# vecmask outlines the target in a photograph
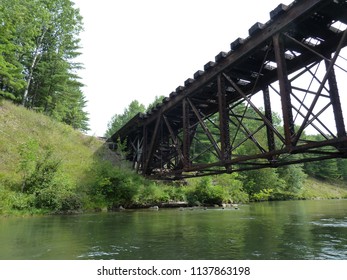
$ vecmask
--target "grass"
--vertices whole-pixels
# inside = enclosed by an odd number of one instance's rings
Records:
[[[69,126],[58,122],[42,114],[25,109],[24,107],[15,105],[7,101],[2,101],[0,105],[0,213],[5,214],[16,214],[16,212],[26,212],[27,214],[38,213],[47,213],[46,209],[38,210],[33,206],[29,196],[20,192],[22,185],[24,173],[21,164],[23,157],[20,153],[24,146],[30,149],[30,143],[35,143],[34,158],[29,160],[33,162],[37,159],[42,158],[45,153],[50,150],[55,160],[59,162],[59,174],[55,177],[58,181],[57,185],[64,187],[74,193],[84,193],[93,183],[95,175],[92,171],[96,163],[102,161],[105,156],[111,153],[98,138],[86,135],[79,131],[75,130]]]
[[[306,179],[306,181],[304,187],[300,196],[301,197],[305,199],[338,199],[342,198],[347,199],[347,187],[341,183],[336,183],[326,182],[315,179],[311,177],[310,177]]]
[[[24,174],[20,167],[23,157],[20,153],[24,146],[32,143],[36,143],[35,156],[39,158],[50,150],[56,160],[60,162],[58,179],[61,186],[68,186],[65,192],[55,194],[62,197],[71,191],[81,197],[84,203],[83,210],[94,209],[106,204],[102,197],[100,201],[89,190],[99,188],[103,191],[109,192],[112,187],[115,191],[119,191],[119,184],[108,186],[105,182],[111,178],[115,181],[121,179],[127,184],[126,188],[135,188],[136,192],[132,201],[141,204],[148,204],[174,200],[183,201],[195,188],[187,186],[179,188],[155,183],[136,176],[133,172],[123,169],[124,163],[117,158],[115,154],[105,147],[102,141],[92,136],[88,136],[64,124],[58,122],[42,114],[31,111],[3,100],[0,104],[0,214],[12,214],[23,213],[30,214],[47,213],[46,209],[36,209],[32,204],[32,195],[20,193]],[[347,188],[343,185],[333,184],[317,180],[312,178],[308,178],[298,198],[303,199],[318,199],[347,198]],[[116,170],[110,170],[104,179],[99,176],[109,168],[113,169],[116,164]],[[241,185],[238,192],[242,192]],[[71,199],[66,201],[73,203]],[[112,161],[112,165],[107,164]],[[67,198],[75,198],[71,196]]]
[[[71,128],[71,127],[55,121],[48,117],[13,104],[4,100],[0,108],[0,181],[13,185],[19,184],[22,176],[19,171],[20,154],[19,152],[21,147],[30,141],[34,141],[38,143],[39,147],[38,153],[43,153],[44,150],[51,149],[55,157],[61,161],[61,171],[76,184],[88,177],[88,171],[92,166],[96,151],[101,148],[102,144],[97,138],[85,135],[82,133]]]

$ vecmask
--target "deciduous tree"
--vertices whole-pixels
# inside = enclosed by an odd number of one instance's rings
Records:
[[[128,108],[124,109],[124,112],[121,114],[115,114],[112,118],[108,124],[108,126],[107,130],[105,134],[106,137],[110,137],[112,135],[118,130],[132,118],[137,114],[145,111],[145,106],[137,101],[136,99],[129,104]]]

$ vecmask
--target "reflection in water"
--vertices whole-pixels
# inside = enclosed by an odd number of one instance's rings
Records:
[[[0,218],[0,259],[347,259],[347,200],[332,200],[330,201],[296,201],[259,203],[241,206],[239,210],[199,209],[181,211],[176,209],[154,211],[146,210],[128,211],[72,216],[57,216],[20,218],[16,217]]]

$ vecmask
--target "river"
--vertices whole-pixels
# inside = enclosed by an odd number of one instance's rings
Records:
[[[318,200],[314,201],[293,201],[253,203],[239,206],[239,209],[190,209],[128,210],[117,212],[59,216],[17,217],[0,217],[0,259],[18,260],[23,259],[65,259],[69,260],[82,259],[130,259],[134,260],[147,259],[174,259],[178,260],[209,259],[223,260],[228,259],[260,259],[264,260],[279,259],[347,259],[347,200]]]

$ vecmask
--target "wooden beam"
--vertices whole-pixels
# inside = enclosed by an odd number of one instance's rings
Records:
[[[230,135],[229,127],[228,114],[228,106],[226,101],[226,97],[225,84],[224,78],[220,73],[217,77],[218,93],[217,92],[218,97],[219,115],[219,124],[221,144],[221,160],[223,161],[227,161],[231,159]],[[229,172],[231,167],[227,167]]]
[[[153,134],[151,136],[151,142],[148,151],[145,163],[144,170],[144,174],[150,175],[150,162],[152,161],[155,147],[156,143],[158,139],[158,134],[159,128],[161,121],[161,117],[158,117],[156,122]]]
[[[244,99],[260,117],[267,126],[273,130],[273,131],[279,139],[283,142],[284,142],[284,139],[282,135],[275,129],[273,125],[261,112],[254,104],[250,99],[240,88],[232,79],[225,74],[223,73],[226,79],[231,85]]]
[[[336,49],[336,51],[333,57],[330,61],[327,66],[326,74],[322,80],[320,85],[317,91],[317,93],[309,109],[305,118],[304,119],[302,124],[297,132],[294,142],[296,144],[299,140],[309,118],[312,113],[315,106],[319,98],[321,93],[325,86],[325,84],[331,75],[331,71],[333,71],[334,66],[337,59],[343,46],[345,45],[347,38],[347,28],[343,33],[343,34],[339,43]]]
[[[176,137],[170,124],[166,116],[164,115],[163,117],[166,125],[169,131],[170,136],[173,142],[174,142],[175,148],[179,157],[182,162],[184,161],[184,157],[181,149]]]
[[[286,62],[285,55],[285,50],[282,35],[279,33],[273,37],[273,43],[275,54],[277,66],[277,71],[280,89],[280,93],[282,109],[283,124],[284,128],[285,144],[287,147],[291,147],[294,133],[294,125],[291,100],[290,96],[291,92],[291,86],[288,77]]]
[[[182,107],[183,115],[182,114],[183,120],[183,159],[184,157],[183,164],[183,169],[191,167],[190,166],[190,145],[191,141],[190,136],[190,125],[189,108],[189,104],[187,100],[188,99],[184,99],[182,103]]]
[[[269,87],[267,85],[263,90],[264,108],[265,112],[265,116],[269,121],[272,125],[273,123],[271,106],[271,103],[269,91]],[[275,144],[274,133],[272,129],[268,126],[266,126],[267,133],[267,137],[268,147],[269,151],[272,151],[276,149]]]
[[[217,143],[212,135],[210,131],[206,125],[201,117],[199,112],[192,102],[187,98],[188,102],[194,113],[198,119],[199,123],[203,129],[206,135],[209,139],[215,150],[220,160],[222,160],[222,156],[220,148],[219,148]]]

